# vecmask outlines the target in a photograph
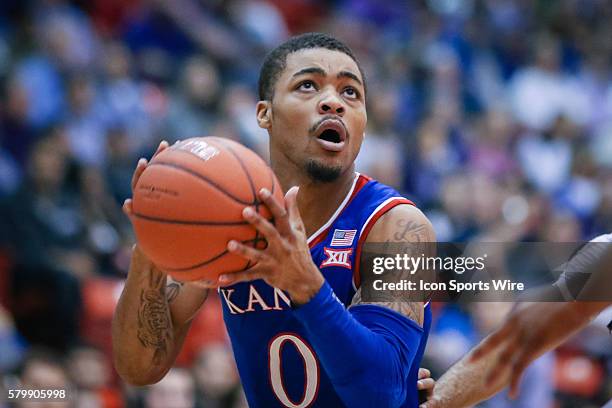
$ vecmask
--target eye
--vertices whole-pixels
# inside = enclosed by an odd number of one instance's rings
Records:
[[[316,90],[316,86],[314,82],[310,80],[307,80],[302,82],[298,85],[297,89],[303,91],[309,91]]]
[[[344,88],[343,93],[349,98],[354,99],[358,99],[360,95],[359,91],[353,87],[349,86],[349,87]]]

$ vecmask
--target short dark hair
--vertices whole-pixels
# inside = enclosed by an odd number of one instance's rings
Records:
[[[264,60],[260,73],[258,84],[259,100],[272,100],[275,84],[282,71],[285,69],[287,56],[292,53],[304,49],[323,48],[344,53],[353,59],[357,65],[365,85],[365,78],[362,68],[350,48],[345,44],[339,40],[326,34],[320,33],[306,33],[291,38],[268,53]]]

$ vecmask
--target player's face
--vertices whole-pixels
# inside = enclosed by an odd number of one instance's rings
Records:
[[[346,171],[353,169],[353,163],[359,151],[363,138],[367,120],[363,79],[355,61],[344,53],[320,48],[302,50],[288,55],[285,68],[276,84],[270,113],[269,130],[271,138],[271,155],[273,160],[282,155],[300,169],[306,171],[313,180],[326,182],[333,181]]]

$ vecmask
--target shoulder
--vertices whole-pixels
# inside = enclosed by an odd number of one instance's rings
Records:
[[[376,220],[366,239],[366,242],[435,242],[435,233],[432,224],[420,209],[413,205],[407,203],[397,205],[393,207]]]

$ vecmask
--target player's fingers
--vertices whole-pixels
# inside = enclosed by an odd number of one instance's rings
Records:
[[[129,198],[125,200],[122,207],[123,212],[130,218],[132,217],[133,213],[133,204],[132,199],[129,199]]]
[[[289,230],[289,222],[288,213],[284,206],[284,203],[279,202],[272,194],[268,189],[262,188],[259,193],[260,198],[269,209],[274,219],[275,224],[278,229],[281,233],[287,233]]]
[[[274,225],[259,214],[251,207],[246,207],[243,211],[243,217],[261,233],[266,239],[269,243],[279,239],[280,235],[278,231],[274,226]]]
[[[434,388],[435,384],[435,380],[432,378],[426,378],[417,381],[417,389],[420,390],[429,390]]]
[[[262,260],[265,256],[263,251],[254,248],[246,245],[235,240],[230,240],[227,245],[228,252],[241,256],[254,262],[258,262]]]
[[[431,377],[431,373],[428,369],[421,367],[418,371],[418,380]]]
[[[212,280],[198,280],[194,281],[184,282],[188,285],[202,289],[210,289],[215,288],[219,286],[219,282]]]
[[[511,369],[510,393],[509,394],[510,398],[514,399],[518,397],[519,387],[523,373],[532,360],[536,358],[537,354],[530,349],[518,355]]]
[[[440,402],[435,399],[430,399],[423,403],[424,404],[419,405],[419,408],[439,408],[443,406]]]
[[[289,221],[291,228],[295,229],[302,232],[306,232],[302,221],[297,202],[297,197],[299,190],[299,186],[292,186],[287,192],[285,196],[285,200],[287,208]]]
[[[510,399],[516,399],[518,396],[519,391],[519,387],[522,375],[522,371],[520,372],[515,372],[513,371],[511,375],[510,390],[508,395]]]
[[[164,150],[169,147],[169,143],[165,140],[162,140],[158,146],[157,150],[156,151],[153,155],[152,157],[154,158],[155,157]]]
[[[235,284],[240,282],[244,282],[251,281],[262,278],[260,269],[256,266],[248,269],[244,271],[228,273],[229,274],[223,274],[219,276],[218,280],[219,286],[227,286]]]
[[[147,159],[141,157],[138,161],[137,165],[132,177],[131,184],[132,191],[134,191],[137,183],[140,177],[146,168],[147,164]]]

